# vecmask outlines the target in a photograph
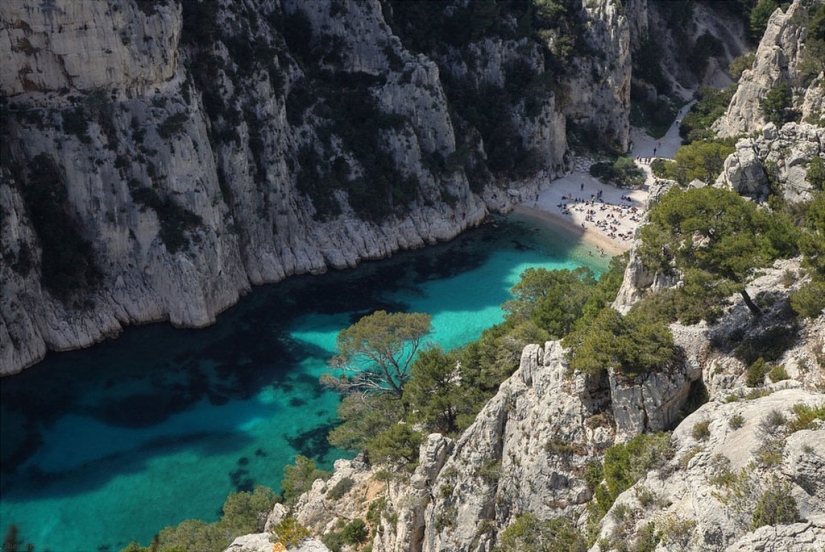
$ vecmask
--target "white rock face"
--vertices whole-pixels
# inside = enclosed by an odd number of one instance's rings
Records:
[[[578,516],[592,495],[581,475],[588,457],[612,444],[613,432],[597,413],[599,406],[604,407],[603,397],[588,394],[587,384],[578,385],[568,373],[564,352],[557,342],[548,342],[545,346],[531,345],[524,349],[519,370],[501,385],[499,392],[483,409],[455,445],[455,449],[430,487],[430,504],[426,507],[424,539],[421,550],[486,550],[495,540],[495,535],[504,528],[520,513],[531,512],[543,519],[562,516]]]
[[[758,201],[765,201],[770,191],[766,167],[772,167],[780,191],[784,199],[792,204],[809,201],[813,198],[811,184],[806,181],[808,168],[812,159],[825,153],[825,128],[805,123],[788,123],[779,128],[770,123],[764,126],[762,135],[755,138],[743,138],[736,143],[736,151],[725,160],[723,172],[718,177],[715,185],[733,190],[740,194]]]
[[[90,91],[96,88],[118,89],[120,94],[140,94],[156,83],[168,80],[174,76],[178,67],[178,43],[181,26],[182,7],[176,2],[157,2],[152,14],[142,12],[134,1],[120,0],[101,2],[90,0],[58,0],[36,4],[22,0],[7,0],[0,5],[0,20],[4,21],[0,34],[0,59],[4,68],[0,77],[0,90],[11,95],[34,91],[56,91],[63,88]]]
[[[714,123],[713,129],[721,137],[731,137],[760,130],[765,123],[760,107],[760,102],[771,89],[783,82],[795,85],[799,77],[797,70],[801,50],[800,46],[804,40],[804,29],[799,26],[797,17],[806,11],[800,0],[795,0],[784,14],[779,8],[770,16],[765,33],[757,50],[752,68],[744,71],[740,78],[738,87],[724,116]]]
[[[758,158],[752,142],[749,138],[737,142],[736,151],[725,160],[722,177],[729,188],[741,195],[764,200],[768,192],[768,179]]]
[[[610,392],[618,442],[626,441],[645,431],[664,431],[677,420],[690,392],[692,384],[702,376],[701,367],[685,362],[675,362],[661,372],[652,372],[629,381],[622,376],[610,371]],[[692,341],[697,336],[689,336],[686,341]],[[675,339],[677,345],[679,340]]]
[[[224,552],[272,552],[274,544],[269,533],[260,533],[241,536],[236,538],[229,547],[224,550]],[[329,549],[320,541],[314,539],[304,541],[296,547],[288,549],[293,552],[329,552]]]
[[[630,133],[629,114],[630,104],[631,26],[622,3],[611,0],[590,0],[582,3],[588,26],[586,42],[607,54],[604,58],[585,56],[575,58],[576,75],[570,84],[569,102],[564,111],[570,119],[584,125],[593,125],[607,141],[617,144],[622,151],[628,150]],[[647,15],[645,10],[635,2],[631,14],[637,31]],[[598,79],[592,79],[594,74],[598,74]]]
[[[768,551],[773,550],[787,552],[808,552],[814,550],[821,550],[825,545],[825,515],[819,515],[810,517],[806,522],[775,526],[765,526],[745,535],[724,550],[727,552],[748,552],[760,550]]]
[[[649,472],[646,477],[620,495],[601,525],[600,539],[618,545],[617,536],[623,533],[622,542],[633,542],[640,529],[652,521],[671,539],[661,548],[697,551],[784,550],[818,550],[825,536],[822,532],[822,514],[825,503],[819,477],[813,476],[825,467],[825,428],[795,432],[784,439],[782,458],[778,467],[759,465],[755,460],[765,439],[763,427],[773,411],[782,412],[789,420],[794,417],[790,410],[793,404],[825,405],[825,395],[797,389],[786,389],[758,399],[726,403],[715,401],[705,404],[681,423],[673,433],[676,456],[664,469]],[[776,483],[786,486],[796,502],[801,517],[808,520],[803,523],[763,527],[749,533],[753,509],[764,491]],[[741,501],[733,497],[733,488],[718,478],[722,473],[743,474],[741,480],[747,483],[735,488],[745,492]],[[697,438],[694,426],[707,422],[709,435]],[[611,550],[597,545],[590,552]],[[629,509],[630,515],[616,514],[622,508]],[[732,424],[733,416],[741,416],[740,424]]]

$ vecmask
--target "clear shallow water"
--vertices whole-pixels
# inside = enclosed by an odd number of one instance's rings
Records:
[[[161,324],[130,329],[119,338],[87,350],[53,355],[22,374],[0,380],[0,459],[0,530],[4,534],[12,522],[18,526],[22,540],[53,552],[119,550],[134,539],[146,544],[159,529],[190,517],[214,521],[227,494],[262,484],[278,489],[283,469],[298,454],[305,454],[327,470],[343,453],[328,446],[325,436],[334,423],[338,397],[317,384],[334,349],[337,332],[372,310],[427,312],[434,316],[431,340],[448,350],[467,343],[504,318],[500,307],[526,267],[571,268],[585,264],[600,272],[607,263],[562,237],[523,219],[511,218],[469,232],[453,242],[318,277],[295,277],[274,286],[258,288],[207,329],[179,330]]]

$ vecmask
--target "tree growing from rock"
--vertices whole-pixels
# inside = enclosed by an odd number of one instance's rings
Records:
[[[381,310],[364,317],[354,324],[340,332],[337,338],[339,354],[331,359],[330,364],[344,373],[337,378],[327,374],[321,378],[322,384],[346,393],[359,393],[365,395],[391,394],[397,398],[401,397],[409,377],[410,367],[426,336],[431,331],[431,316],[423,313],[391,313]]]
[[[704,273],[706,286],[738,291],[753,314],[758,315],[762,312],[745,289],[756,269],[768,266],[778,258],[794,254],[799,234],[786,218],[761,209],[732,191],[710,187],[684,191],[675,187],[649,212],[650,222],[641,232],[643,242],[640,253],[645,264],[654,269],[670,270],[672,266],[681,271],[694,270]]]
[[[695,179],[711,183],[723,171],[725,159],[736,150],[728,141],[715,140],[713,141],[699,141],[680,147],[677,151],[672,162],[666,161],[664,165],[664,175],[685,185]]]

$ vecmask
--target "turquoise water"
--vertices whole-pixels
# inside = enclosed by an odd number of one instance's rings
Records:
[[[188,518],[216,520],[226,494],[262,484],[278,488],[283,469],[298,454],[305,454],[326,469],[345,454],[328,446],[325,436],[334,423],[338,397],[317,384],[334,349],[337,332],[372,310],[427,312],[434,316],[431,340],[447,349],[467,344],[504,317],[500,306],[527,267],[570,268],[586,264],[599,272],[601,260],[562,237],[523,219],[509,218],[466,233],[453,242],[318,277],[296,277],[276,285],[257,288],[209,329],[181,331],[162,324],[128,329],[121,337],[87,350],[50,355],[45,362],[0,382],[0,421],[2,425],[0,487],[0,529],[4,535],[10,524],[17,524],[22,540],[53,552],[118,550],[134,539],[146,544],[160,528]]]

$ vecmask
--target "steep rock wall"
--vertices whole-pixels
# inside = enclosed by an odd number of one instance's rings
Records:
[[[116,0],[110,3],[57,1],[36,6],[13,0],[0,5],[3,118],[3,163],[0,183],[3,293],[0,302],[0,374],[13,373],[40,360],[47,351],[83,347],[120,332],[124,325],[165,320],[181,326],[206,326],[254,285],[275,282],[293,274],[354,266],[358,261],[449,239],[481,221],[491,209],[507,209],[513,198],[505,190],[533,183],[514,184],[503,175],[482,178],[489,148],[471,125],[456,129],[443,83],[443,63],[406,49],[384,19],[389,4],[375,0],[338,3],[255,0],[243,3]],[[613,85],[627,80],[627,24],[611,0],[587,3],[604,56],[613,59],[610,81],[573,83],[589,90],[575,109],[612,128],[620,145],[626,130],[626,104]],[[546,89],[534,113],[508,107],[508,117],[535,169],[558,175],[567,169],[566,118],[555,92]],[[30,193],[43,178],[42,165],[49,166],[53,193],[66,194],[60,205],[61,220],[88,249],[86,283],[73,283],[77,270],[44,279],[52,254]],[[479,38],[468,46],[492,62],[464,67],[470,81],[506,83],[505,63],[521,60],[540,74],[544,69],[536,46],[517,39]],[[387,200],[376,217],[363,205],[378,195]],[[362,109],[341,110],[342,99],[363,98]],[[374,125],[371,140],[350,130],[364,123]]]
[[[713,126],[719,137],[731,137],[760,130],[765,123],[760,106],[760,102],[768,91],[784,82],[796,87],[799,77],[797,69],[805,36],[805,29],[798,24],[800,16],[805,13],[805,8],[800,0],[795,0],[784,13],[778,8],[769,18],[766,30],[756,52],[753,66],[742,73],[737,90],[732,99],[724,116],[715,122]]]
[[[628,151],[630,126],[629,119],[630,106],[631,26],[641,33],[647,15],[641,6],[631,5],[632,22],[628,20],[623,3],[606,0],[590,0],[583,2],[583,10],[586,21],[585,43],[597,52],[604,52],[605,55],[584,55],[575,58],[569,89],[568,103],[564,111],[567,116],[581,125],[588,125],[595,128],[606,144],[616,144],[621,151]]]

